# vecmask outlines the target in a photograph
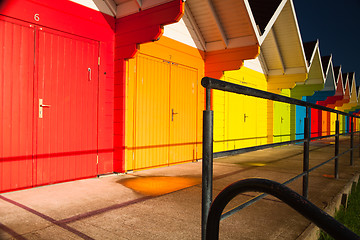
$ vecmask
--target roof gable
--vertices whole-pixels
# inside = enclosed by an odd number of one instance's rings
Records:
[[[296,74],[307,73],[308,67],[306,62],[304,50],[295,11],[292,0],[283,0],[281,4],[285,4],[284,5],[271,27],[271,29],[267,29],[269,32],[260,37],[261,51],[269,71],[269,75],[277,75]]]
[[[248,0],[248,1],[257,26],[258,26],[261,35],[265,32],[265,29],[278,8],[282,0],[275,0],[271,1],[267,0]]]
[[[315,50],[315,48],[318,42],[316,41],[310,41],[312,42],[307,42],[303,44],[305,53],[306,61],[307,59],[308,66],[310,66],[311,59]]]
[[[327,55],[329,56],[322,56],[321,59],[323,66],[324,75],[327,75],[328,67],[329,67],[330,59],[332,58],[331,55]]]
[[[323,70],[325,73],[325,81],[324,88],[321,90],[324,91],[335,91],[336,87],[336,79],[333,65],[332,61],[332,57],[331,55],[329,56],[322,57]],[[325,63],[327,64],[324,64]]]

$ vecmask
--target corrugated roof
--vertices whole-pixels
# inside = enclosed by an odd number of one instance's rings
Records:
[[[250,7],[254,17],[256,23],[259,27],[261,34],[263,34],[268,23],[274,14],[275,12],[282,0],[271,0],[273,1],[265,0],[248,0]]]

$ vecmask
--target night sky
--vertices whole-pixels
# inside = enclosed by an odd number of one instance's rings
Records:
[[[304,42],[311,41],[319,39],[320,52],[322,56],[333,54],[333,62],[334,66],[342,65],[342,72],[355,72],[355,75],[358,85],[360,85],[360,0],[293,0],[300,30],[302,38]]]

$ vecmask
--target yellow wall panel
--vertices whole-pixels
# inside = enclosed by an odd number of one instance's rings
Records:
[[[198,86],[204,74],[204,65],[202,53],[196,49],[164,37],[155,43],[142,44],[136,57],[127,61],[126,117],[125,158],[125,165],[126,171],[162,166],[199,159],[202,157],[202,111],[204,107],[204,90]]]

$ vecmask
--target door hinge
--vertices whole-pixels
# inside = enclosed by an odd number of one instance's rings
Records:
[[[97,165],[99,162],[99,155],[97,155]]]
[[[100,66],[100,57],[98,57],[98,66]]]

